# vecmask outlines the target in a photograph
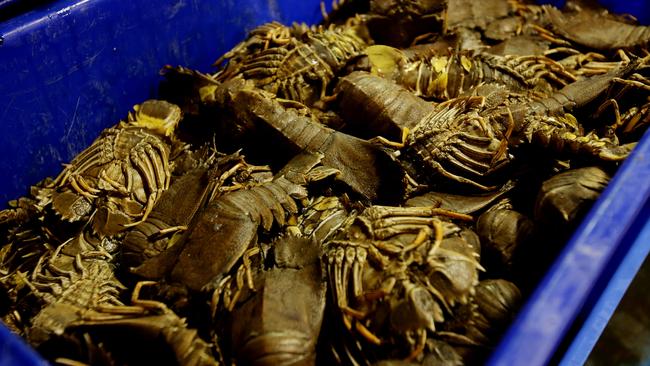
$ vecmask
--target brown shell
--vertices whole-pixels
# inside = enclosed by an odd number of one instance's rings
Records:
[[[598,167],[586,167],[571,170],[558,174],[547,180],[543,183],[538,195],[535,206],[535,219],[544,222],[566,225],[575,222],[577,218],[581,217],[599,196],[609,182],[610,178],[610,174]]]
[[[285,46],[266,49],[251,55],[242,62],[238,67],[239,74],[246,79],[253,80],[257,86],[277,94],[280,97],[311,105],[325,95],[325,91],[329,83],[340,70],[353,58],[359,55],[365,46],[365,42],[352,31],[343,31],[336,29],[319,29],[306,32],[300,39],[292,38]],[[230,74],[224,73],[219,79],[230,78]]]
[[[316,357],[316,345],[325,311],[326,285],[322,278],[317,244],[306,237],[280,237],[274,241],[271,256],[275,260],[273,266],[266,270],[256,270],[253,275],[255,279],[255,292],[249,298],[237,305],[230,315],[232,348],[238,363],[258,365],[282,365],[313,364]]]
[[[100,235],[114,235],[139,219],[145,219],[162,192],[169,187],[171,174],[169,161],[170,149],[166,135],[174,129],[181,116],[178,106],[162,101],[148,101],[136,107],[136,113],[130,115],[128,123],[122,123],[115,127],[105,130],[95,142],[72,160],[51,185],[57,189],[53,196],[53,209],[63,218],[70,221],[76,221],[87,215],[90,210],[90,203],[105,207],[102,214],[94,218],[93,226]],[[100,202],[96,202],[96,198],[101,198]]]
[[[516,211],[508,209],[491,209],[480,216],[477,222],[477,230],[484,248],[496,261],[499,264],[508,267],[512,264],[512,259],[515,252],[520,245],[525,243],[530,240],[534,229],[534,225],[532,221],[522,214]]]
[[[355,337],[364,344],[391,344],[385,351],[389,354],[407,355],[422,346],[423,335],[435,332],[438,325],[449,315],[455,304],[468,302],[478,282],[478,271],[482,269],[478,261],[478,241],[475,234],[470,234],[448,219],[471,220],[469,216],[431,207],[405,207],[371,206],[355,219],[349,227],[339,235],[338,240],[332,240],[325,244],[324,257],[331,289],[332,302],[339,307],[344,324],[355,329]]]

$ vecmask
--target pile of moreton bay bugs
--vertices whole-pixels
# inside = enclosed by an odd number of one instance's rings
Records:
[[[42,181],[0,213],[2,321],[51,361],[61,364],[299,365],[308,364],[395,365],[478,364],[487,358],[522,302],[650,122],[649,31],[629,17],[613,15],[588,3],[569,3],[564,10],[505,0],[373,0],[339,3],[320,26],[263,24],[216,62],[217,72],[209,75],[182,67],[166,67],[160,100],[146,100],[71,161],[56,178]]]

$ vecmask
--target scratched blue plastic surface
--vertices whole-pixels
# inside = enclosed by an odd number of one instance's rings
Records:
[[[598,0],[600,4],[611,12],[616,13],[624,13],[632,15],[642,24],[646,25],[650,24],[650,0]],[[536,2],[542,4],[549,4],[561,8],[566,4],[566,0],[540,0]]]
[[[617,13],[625,13],[630,14],[634,16],[638,19],[641,24],[650,24],[650,0],[600,0],[599,2],[608,9],[612,12]]]
[[[217,57],[244,37],[246,31],[267,20],[318,22],[320,18],[319,1],[259,0],[238,1],[164,0],[131,0],[127,1],[93,0],[57,2],[0,24],[0,137],[0,204],[26,193],[26,187],[60,171],[62,162],[68,161],[94,140],[100,131],[120,119],[132,105],[154,96],[160,79],[156,72],[165,64],[180,64],[206,71]],[[600,277],[619,264],[612,260],[614,253],[627,251],[629,243],[623,239],[640,225],[639,211],[650,195],[650,140],[647,136],[622,168],[526,306],[490,360],[493,365],[540,365],[549,360],[566,331],[581,310],[587,298],[598,294]],[[0,365],[38,365],[37,357],[30,358],[21,343],[0,326]]]
[[[22,2],[25,2],[21,0],[0,0],[0,12],[6,9],[11,6],[16,6]]]
[[[56,175],[61,169],[60,163],[68,161],[95,139],[99,131],[123,118],[131,106],[155,95],[159,78],[157,72],[165,63],[185,65],[204,70],[226,49],[242,39],[250,28],[270,20],[317,22],[321,18],[318,1],[295,1],[254,0],[243,3],[239,1],[161,0],[132,0],[126,1],[86,0],[82,1],[61,1],[50,7],[31,12],[0,24],[0,35],[4,40],[0,47],[0,142],[0,204],[25,194],[28,187],[47,176]]]
[[[21,1],[19,0],[0,0],[0,12],[9,7],[9,6],[13,6]]]

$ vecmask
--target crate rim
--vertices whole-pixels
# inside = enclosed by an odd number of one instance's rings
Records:
[[[617,251],[628,249],[631,242],[624,241],[637,234],[649,219],[639,215],[650,201],[650,147],[650,130],[648,130],[627,159],[622,164],[606,188],[524,305],[488,361],[488,365],[544,365],[548,363],[576,318],[581,313],[590,312],[584,306],[588,298],[596,295],[599,299],[603,294],[604,288],[597,286],[601,276],[607,271],[618,267],[621,263],[614,258]],[[621,223],[616,225],[610,225],[611,222]]]

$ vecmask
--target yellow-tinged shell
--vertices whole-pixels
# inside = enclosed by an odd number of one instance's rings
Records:
[[[146,128],[164,136],[171,136],[181,119],[182,113],[180,108],[174,104],[159,100],[147,100],[141,104],[133,106],[135,113],[129,113],[129,123],[135,126]]]
[[[404,54],[398,49],[389,46],[381,45],[373,45],[366,48],[365,52],[370,62],[371,68],[371,73],[380,76],[389,78],[389,79],[394,77],[395,73],[399,71],[398,65],[405,60]]]
[[[199,89],[199,93],[201,101],[209,100],[215,93],[216,91],[220,86],[221,85],[208,85]]]
[[[461,63],[461,64],[463,67],[467,72],[471,71],[472,67],[472,62],[464,55],[462,55],[460,59]]]
[[[449,75],[447,70],[450,63],[450,59],[446,57],[433,57],[431,60],[431,64],[435,73],[436,77],[431,79],[424,93],[420,90],[420,83],[418,82],[417,86],[419,94],[432,95],[446,95],[447,93],[448,77]]]

